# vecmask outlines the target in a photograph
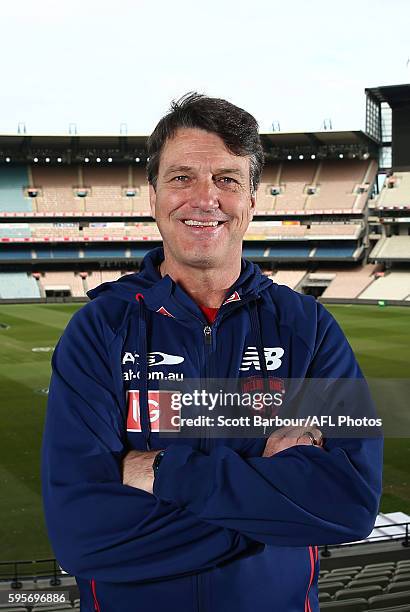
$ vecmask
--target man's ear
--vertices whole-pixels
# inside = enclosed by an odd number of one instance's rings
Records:
[[[150,204],[151,214],[154,219],[156,219],[156,192],[152,184],[150,184],[149,187],[149,196]]]

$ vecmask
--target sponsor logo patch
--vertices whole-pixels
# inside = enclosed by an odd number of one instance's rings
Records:
[[[264,347],[264,352],[267,370],[277,370],[282,364],[282,358],[284,354],[284,349],[281,347]],[[252,367],[257,371],[261,370],[258,352],[256,347],[250,345],[245,351],[241,364],[240,371],[249,371]]]
[[[152,432],[167,431],[178,431],[178,427],[171,424],[171,419],[175,414],[175,409],[171,405],[171,397],[174,393],[170,391],[148,390],[148,400],[149,416]],[[140,413],[140,394],[139,390],[130,390],[128,393],[128,404],[127,427],[127,431],[132,432],[142,432]]]

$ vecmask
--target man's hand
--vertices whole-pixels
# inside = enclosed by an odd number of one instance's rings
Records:
[[[127,453],[123,460],[123,484],[144,490],[145,491],[152,494],[153,490],[154,474],[152,466],[155,457],[160,451],[160,449],[152,451],[141,451],[133,450]]]
[[[270,457],[279,452],[288,448],[298,445],[312,445],[314,439],[316,443],[315,445],[319,447],[323,447],[323,438],[319,429],[310,427],[283,427],[277,430],[270,435],[266,442],[265,449],[262,456],[265,457]]]

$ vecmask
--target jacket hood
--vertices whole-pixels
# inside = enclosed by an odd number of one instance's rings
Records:
[[[116,281],[104,283],[86,293],[91,300],[102,295],[113,297],[130,302],[135,302],[137,293],[141,293],[148,308],[157,310],[169,297],[182,291],[168,274],[162,278],[158,270],[159,266],[164,259],[163,247],[158,247],[148,252],[144,258],[139,272],[125,275]],[[240,298],[257,297],[261,291],[272,285],[272,281],[263,275],[259,267],[250,261],[242,259],[240,276],[229,290],[227,297],[237,292]]]

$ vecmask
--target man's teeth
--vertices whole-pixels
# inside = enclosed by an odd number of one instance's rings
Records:
[[[203,222],[195,220],[185,220],[184,223],[189,226],[194,226],[215,227],[218,225],[218,221],[213,221]]]

